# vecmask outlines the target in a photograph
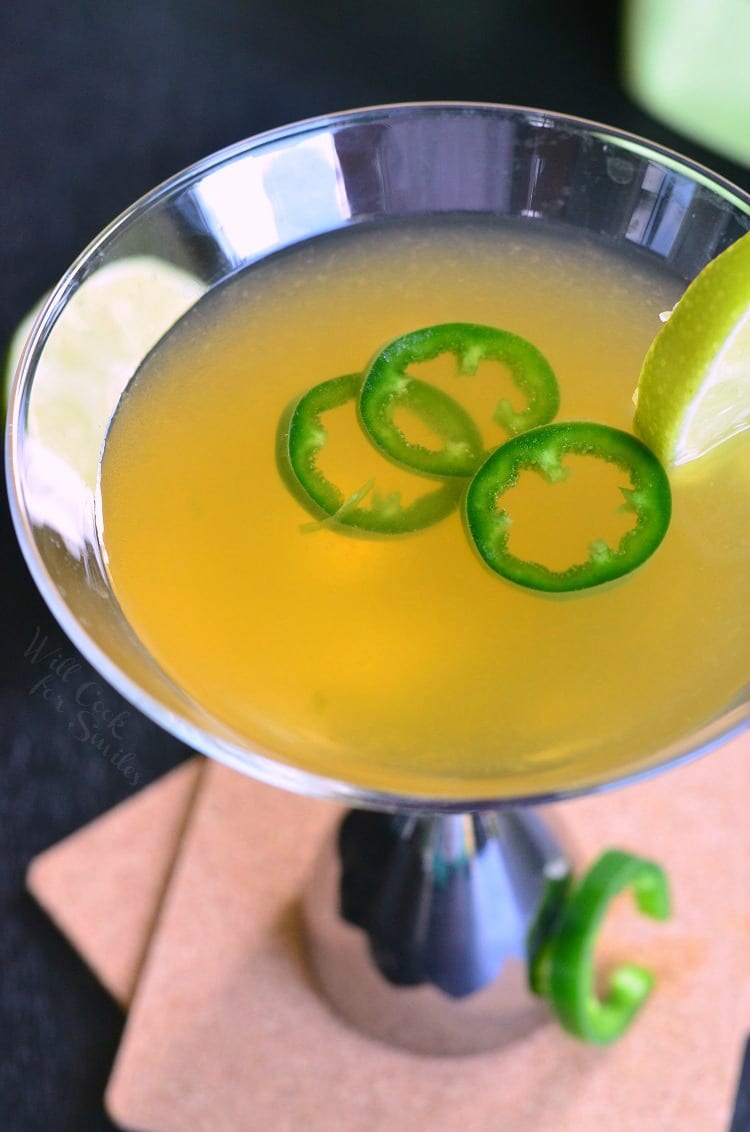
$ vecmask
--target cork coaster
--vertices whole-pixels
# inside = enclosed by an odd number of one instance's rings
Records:
[[[571,1040],[552,1023],[499,1052],[458,1059],[426,1058],[391,1049],[361,1036],[338,1020],[319,997],[307,971],[300,942],[298,897],[318,845],[340,812],[334,806],[273,790],[208,763],[142,972],[107,1095],[109,1112],[125,1128],[148,1132],[212,1132],[216,1129],[333,1132],[408,1132],[425,1124],[438,1132],[462,1125],[474,1132],[593,1132],[603,1126],[622,1132],[654,1132],[683,1127],[726,1132],[749,1008],[739,991],[748,983],[750,923],[745,867],[749,847],[743,805],[748,793],[748,737],[703,759],[642,784],[556,807],[585,861],[610,844],[628,847],[662,862],[671,877],[676,911],[669,924],[654,924],[636,916],[624,901],[613,908],[601,956],[603,963],[628,959],[645,963],[658,974],[658,989],[629,1035],[609,1049],[592,1049]]]
[[[200,775],[202,760],[194,757],[127,801],[35,858],[27,873],[27,887],[55,923],[81,953],[95,975],[121,1006],[130,1004],[141,965]]]

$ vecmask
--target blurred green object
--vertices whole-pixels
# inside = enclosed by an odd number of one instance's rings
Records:
[[[631,97],[650,113],[689,138],[750,168],[750,0],[623,0],[622,59],[624,85]]]

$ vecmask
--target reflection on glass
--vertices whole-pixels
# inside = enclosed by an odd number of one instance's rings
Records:
[[[209,174],[193,192],[206,229],[219,244],[229,265],[238,266],[268,251],[298,239],[339,227],[350,215],[343,178],[333,138],[321,132],[296,143],[281,142],[269,147],[269,152],[259,155],[253,163],[225,163]]]

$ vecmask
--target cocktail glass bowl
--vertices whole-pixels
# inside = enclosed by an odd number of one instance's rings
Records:
[[[646,774],[706,750],[749,722],[750,697],[741,691],[699,728],[616,769],[516,796],[512,783],[467,782],[454,791],[402,793],[396,781],[347,781],[301,768],[236,734],[176,685],[143,646],[122,614],[108,577],[97,531],[97,469],[106,431],[120,395],[154,344],[197,299],[241,269],[291,246],[343,228],[442,216],[511,217],[638,248],[687,283],[705,264],[750,228],[750,198],[712,174],[654,145],[613,129],[539,110],[487,105],[437,103],[374,108],[307,121],[244,141],[203,160],[149,193],[110,225],[76,261],[51,294],[28,339],[18,368],[9,414],[7,461],[12,511],[22,549],[41,594],[74,644],[132,704],[191,747],[265,782],[357,806],[320,860],[305,900],[313,958],[329,996],[342,1013],[377,1035],[420,1050],[461,1052],[486,1047],[523,1032],[541,1016],[524,989],[525,942],[546,881],[568,868],[564,851],[530,806]],[[119,372],[98,378],[95,364],[68,404],[50,411],[45,362],[66,336],[84,342],[103,312],[79,302],[103,270],[143,256],[190,276],[180,299],[150,304],[148,326],[136,341],[119,345]]]

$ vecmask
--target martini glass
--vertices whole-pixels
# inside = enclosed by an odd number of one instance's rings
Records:
[[[542,902],[572,867],[561,838],[533,806],[639,777],[707,750],[749,722],[750,695],[739,688],[702,723],[614,768],[568,776],[518,795],[510,778],[490,791],[478,781],[435,792],[399,788],[398,779],[355,782],[317,773],[235,732],[173,681],[139,640],[121,610],[106,571],[97,525],[99,462],[109,422],[125,387],[158,341],[201,297],[239,271],[280,251],[341,229],[441,217],[507,218],[639,250],[684,284],[750,227],[750,198],[705,170],[630,134],[544,111],[499,106],[436,103],[375,108],[307,121],[242,142],[198,163],[151,192],[114,221],[78,259],[55,288],[31,331],[20,361],[10,407],[7,452],[12,511],[22,549],[41,593],[78,650],[136,707],[196,750],[270,784],[351,805],[331,843],[323,847],[303,898],[311,958],[327,997],[342,1015],[371,1034],[426,1053],[463,1053],[491,1047],[524,1034],[546,1016],[545,1007],[526,990],[527,939]],[[121,341],[101,302],[91,301],[104,274],[133,267],[148,272],[157,263],[139,333]],[[68,390],[49,390],[54,359],[69,349],[78,350],[79,372]],[[86,342],[100,341],[110,333],[113,356],[104,367]]]

